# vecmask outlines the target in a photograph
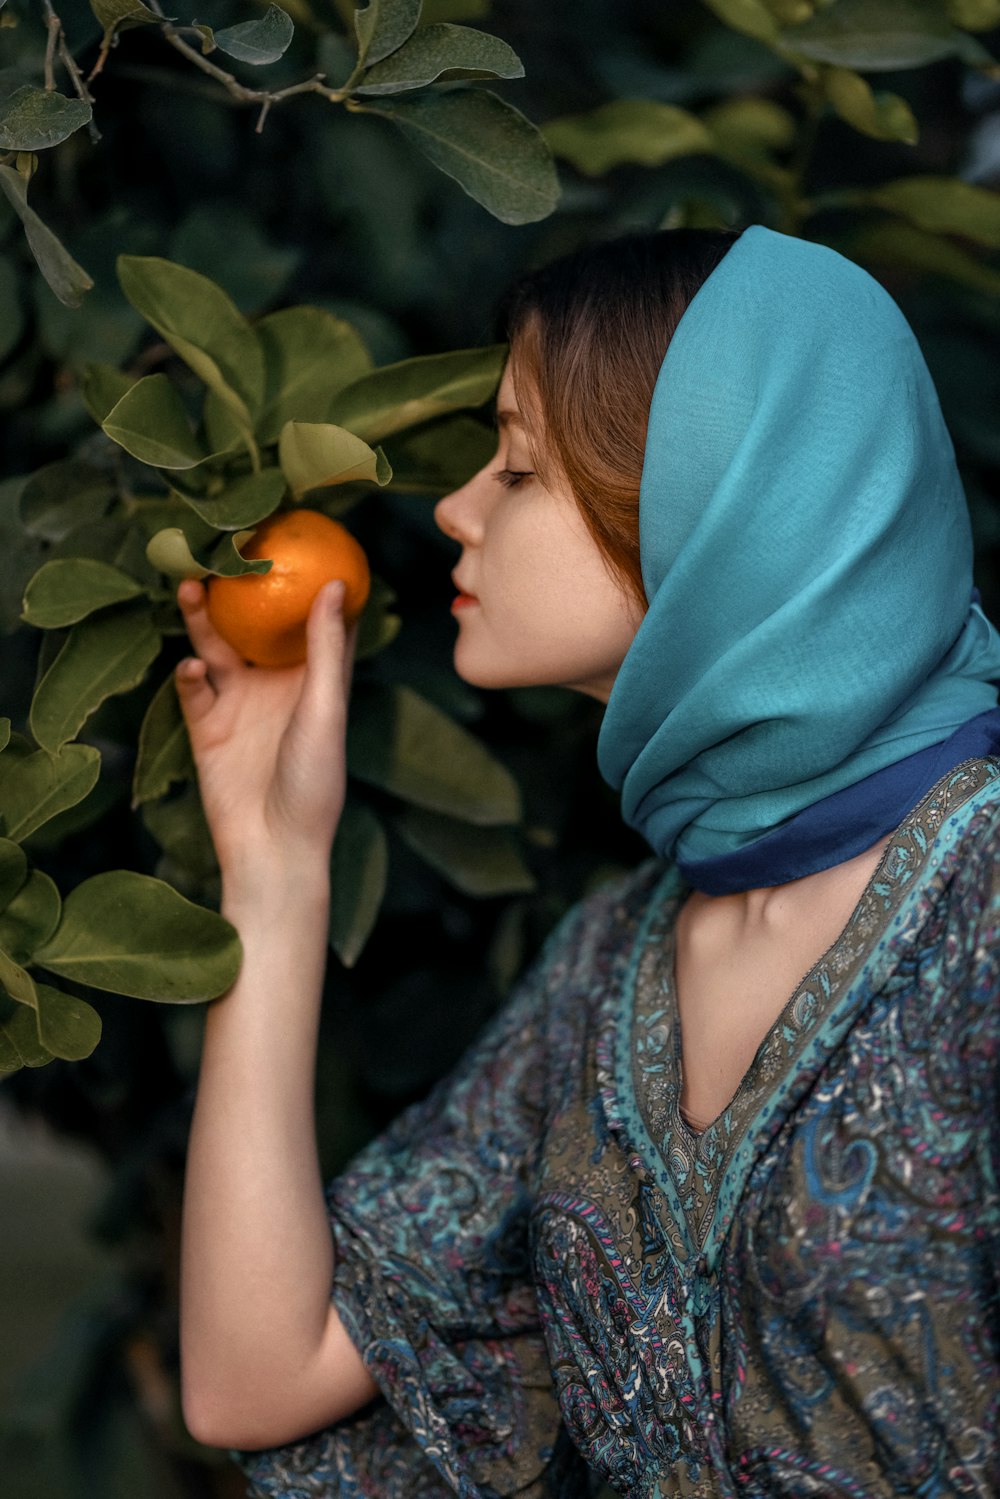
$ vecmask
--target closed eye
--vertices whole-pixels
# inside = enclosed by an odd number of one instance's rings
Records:
[[[506,468],[493,472],[492,477],[506,487],[515,487],[527,478],[533,477],[532,471],[518,471]]]

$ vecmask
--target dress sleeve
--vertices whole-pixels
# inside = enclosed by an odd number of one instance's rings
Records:
[[[383,1397],[342,1422],[287,1447],[259,1452],[233,1452],[258,1499],[376,1496],[380,1499],[441,1499],[454,1493],[473,1499],[513,1496],[579,1499],[590,1492],[587,1470],[562,1429],[531,1281],[528,1236],[528,1209],[545,1130],[547,1085],[553,1066],[574,1067],[578,1026],[559,1025],[554,1014],[582,910],[577,906],[550,936],[537,963],[456,1070],[358,1155],[326,1191],[336,1255],[332,1300]]]

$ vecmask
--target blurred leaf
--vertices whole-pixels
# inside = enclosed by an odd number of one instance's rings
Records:
[[[231,987],[239,970],[241,951],[237,933],[224,918],[189,901],[161,881],[137,872],[120,870],[101,873],[74,887],[64,902],[62,919],[52,939],[34,953],[34,962],[53,973],[115,993],[167,1002],[196,1002],[216,997]]]
[[[19,342],[24,326],[24,313],[20,287],[20,279],[16,268],[6,256],[0,256],[0,362],[4,359]]]
[[[117,262],[119,279],[128,301],[167,341],[198,376],[232,410],[242,429],[249,431],[263,401],[265,378],[263,354],[252,328],[227,295],[214,282],[192,270],[159,257],[121,255]]]
[[[1000,25],[1000,0],[946,0],[947,13],[956,26],[972,31],[992,29]]]
[[[462,414],[433,422],[394,438],[387,450],[393,473],[389,490],[439,496],[461,487],[496,455],[497,443],[496,432],[481,422]]]
[[[104,514],[114,494],[113,483],[108,473],[81,460],[69,459],[49,464],[38,470],[28,478],[20,495],[19,513],[22,524],[31,535],[50,541],[59,541],[76,527],[98,521]]]
[[[245,206],[236,201],[220,197],[195,205],[178,224],[169,241],[169,258],[213,280],[224,289],[244,314],[251,315],[274,303],[282,296],[289,281],[301,263],[303,252],[298,246],[274,243],[265,236],[260,223]]]
[[[4,836],[19,843],[60,812],[84,799],[97,782],[101,763],[100,752],[91,745],[67,744],[53,756],[42,749],[17,758],[5,756],[0,761],[0,807]]]
[[[490,14],[491,0],[423,0],[421,12],[421,23],[426,25],[442,22],[461,22],[485,19]]]
[[[902,215],[927,231],[958,234],[994,248],[1000,247],[1000,193],[950,177],[922,175],[895,180],[859,194],[859,200]]]
[[[387,646],[398,634],[401,624],[399,616],[391,612],[391,606],[396,600],[396,593],[382,578],[372,575],[369,597],[358,623],[358,632],[355,649],[355,659],[359,661],[376,654]]]
[[[726,24],[735,30],[766,43],[772,43],[777,40],[779,33],[777,20],[762,0],[704,0],[705,4]]]
[[[981,293],[992,299],[1000,298],[1000,272],[989,268],[953,242],[906,224],[886,221],[882,224],[867,226],[846,236],[841,247],[844,254],[866,265],[875,265],[897,273],[902,268],[940,276]]]
[[[149,561],[160,572],[174,580],[191,577],[202,579],[211,574],[219,576],[236,576],[248,573],[267,573],[271,565],[269,560],[249,560],[242,557],[237,548],[253,533],[246,531],[239,531],[224,539],[223,565],[216,559],[205,565],[192,554],[188,538],[180,527],[168,527],[156,532],[147,545],[146,554]]]
[[[10,740],[11,728],[10,717],[0,716],[0,752],[7,747]]]
[[[815,60],[868,71],[887,71],[917,67],[953,55],[976,67],[992,61],[982,46],[952,25],[940,0],[836,0],[799,25],[780,32],[780,42],[798,54]]]
[[[458,182],[465,191],[503,223],[516,224],[538,221],[552,212],[559,197],[559,183],[549,150],[539,130],[518,111],[490,90],[459,85],[407,98],[364,104],[365,111],[386,116],[441,170]]]
[[[354,19],[359,51],[359,61],[372,65],[396,50],[411,36],[418,22],[422,0],[370,0],[365,8],[356,10]]]
[[[279,441],[279,460],[293,497],[296,501],[311,489],[355,481],[368,481],[383,486],[391,479],[391,470],[382,450],[374,450],[362,439],[344,427],[328,423],[310,423],[288,420],[282,429]]]
[[[32,869],[25,882],[0,915],[0,948],[7,953],[18,963],[27,963],[38,946],[47,941],[57,926],[61,909],[61,899],[54,881],[41,870]]]
[[[175,782],[193,779],[195,769],[188,734],[177,696],[173,673],[166,677],[149,704],[140,729],[137,756],[132,785],[132,806],[163,796]]]
[[[331,898],[329,920],[329,942],[345,967],[354,967],[373,929],[385,891],[388,872],[388,842],[381,822],[366,806],[349,799],[344,808],[333,845],[331,859]]]
[[[53,752],[75,737],[89,716],[109,697],[137,686],[160,650],[160,636],[146,610],[127,608],[113,614],[85,620],[74,626],[61,650],[40,681],[30,709],[30,725],[35,738],[43,748]]]
[[[142,378],[129,387],[101,424],[104,432],[134,457],[153,466],[175,470],[195,468],[208,456],[196,438],[184,404],[176,388],[166,375],[158,373]]]
[[[305,305],[281,309],[259,320],[254,328],[265,357],[266,387],[263,407],[257,425],[257,435],[262,445],[276,442],[286,421],[319,422],[326,417],[332,397],[370,371],[372,362],[363,342],[352,325],[322,308]]]
[[[107,47],[116,31],[142,24],[159,24],[164,18],[147,7],[139,0],[89,0],[91,10],[104,29],[103,45]]]
[[[286,51],[292,40],[294,29],[290,16],[276,4],[271,3],[262,17],[214,31],[214,42],[219,49],[238,60],[255,65],[265,65],[277,61]]]
[[[18,844],[7,838],[0,838],[0,911],[3,911],[24,883],[28,872],[26,855]]]
[[[411,689],[403,685],[383,686],[369,685],[355,695],[348,733],[348,766],[351,774],[410,803],[482,826],[513,824],[521,819],[520,791],[512,776],[476,738]]]
[[[27,202],[27,180],[11,166],[0,165],[0,189],[23,223],[26,238],[43,277],[59,301],[70,307],[78,307],[84,294],[93,287],[93,279],[73,258],[54,234]]]
[[[135,378],[111,365],[97,361],[86,364],[80,378],[80,389],[85,404],[90,414],[98,425],[102,425],[106,417],[130,388],[136,383]]]
[[[17,1047],[8,1032],[7,1025],[0,1025],[0,1077],[6,1077],[19,1070],[25,1064]]]
[[[279,467],[268,467],[255,474],[248,474],[234,480],[218,491],[203,496],[174,491],[200,517],[217,530],[237,530],[252,526],[271,515],[278,507],[286,491],[286,478]]]
[[[327,418],[372,443],[407,428],[457,410],[481,405],[493,396],[500,381],[507,350],[504,344],[481,349],[461,350],[445,354],[418,357],[376,369],[341,392],[334,400]]]
[[[509,829],[497,827],[473,827],[452,817],[420,809],[408,808],[395,821],[396,828],[408,844],[433,868],[458,889],[468,895],[483,897],[526,892],[536,888],[536,882],[521,853],[516,837]]]
[[[71,98],[54,91],[27,84],[17,89],[0,102],[0,151],[36,151],[57,145],[92,118],[92,107],[77,98]]]
[[[713,151],[715,142],[701,121],[683,109],[660,102],[622,99],[614,101],[588,113],[564,117],[546,123],[542,133],[555,154],[568,160],[580,171],[589,175],[601,175],[622,163],[633,162],[648,166],[657,166],[675,157]]]
[[[133,598],[142,593],[141,585],[117,568],[97,560],[81,558],[67,558],[46,562],[32,578],[25,593],[23,617],[27,622],[40,628],[61,628],[77,622],[98,609]]]
[[[171,863],[173,884],[179,871],[197,884],[204,884],[218,873],[218,864],[210,832],[205,817],[197,785],[189,784],[179,796],[142,804],[142,818],[148,830],[164,850]]]
[[[919,138],[919,125],[908,103],[898,95],[887,92],[875,93],[867,82],[857,73],[847,69],[832,67],[826,70],[823,81],[826,96],[840,117],[862,133],[880,140],[899,140],[914,146]]]
[[[745,97],[722,101],[705,112],[702,119],[715,145],[721,149],[739,156],[754,154],[764,155],[789,150],[794,144],[797,134],[796,121],[789,111],[772,99]]]
[[[442,23],[423,26],[402,46],[385,60],[369,68],[352,92],[368,96],[394,93],[427,85],[446,74],[459,74],[464,77],[482,77],[519,78],[524,76],[524,67],[512,48],[498,37],[464,26]]]
[[[87,1002],[47,984],[36,981],[36,991],[38,999],[37,1022],[40,1042],[52,1055],[67,1060],[80,1060],[90,1055],[99,1043],[102,1032],[102,1021],[97,1011]]]

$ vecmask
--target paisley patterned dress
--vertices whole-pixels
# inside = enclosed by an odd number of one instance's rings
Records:
[[[536,966],[456,1072],[359,1155],[327,1191],[337,1259],[333,1299],[384,1396],[349,1419],[279,1450],[234,1453],[258,1499],[544,1496],[582,1499],[606,1486],[630,1498],[998,1495],[1000,1482],[1000,758],[969,760],[941,780],[899,826],[843,932],[789,999],[724,1113],[699,1135],[680,1116],[680,1049],[672,978],[673,922],[687,892],[675,870],[651,861],[577,905],[551,936]]]

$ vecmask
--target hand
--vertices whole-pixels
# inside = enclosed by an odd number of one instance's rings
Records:
[[[179,663],[174,680],[191,741],[203,805],[224,877],[230,871],[242,878],[278,857],[284,865],[306,856],[327,859],[344,803],[346,785],[345,736],[356,627],[346,632],[342,616],[343,584],[328,583],[314,600],[307,626],[307,663],[291,668],[265,668],[249,665],[218,635],[207,614],[205,587],[187,579],[178,588],[178,600],[196,655]]]

